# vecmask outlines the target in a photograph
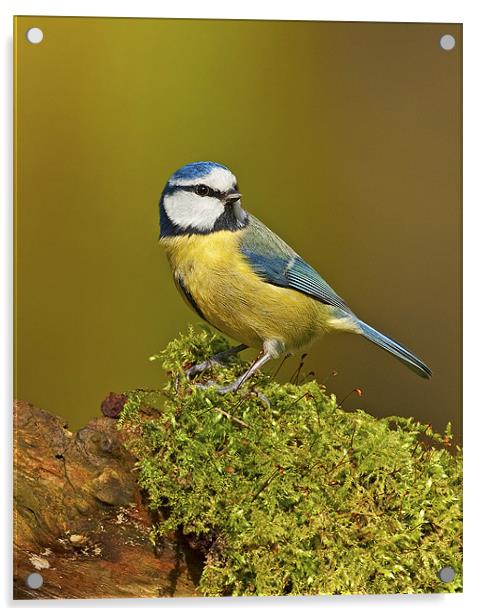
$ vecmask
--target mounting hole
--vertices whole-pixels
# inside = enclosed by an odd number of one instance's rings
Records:
[[[455,571],[452,567],[448,566],[445,567],[444,567],[438,572],[438,576],[441,581],[445,583],[449,583],[453,581],[455,578]]]
[[[39,44],[43,39],[43,32],[39,27],[34,27],[29,29],[26,32],[26,38],[29,43],[34,44]]]
[[[39,589],[43,584],[43,576],[40,574],[35,572],[28,575],[26,581],[27,586],[32,589]]]
[[[440,39],[440,47],[445,50],[448,51],[454,49],[456,42],[454,36],[450,34],[444,34]]]

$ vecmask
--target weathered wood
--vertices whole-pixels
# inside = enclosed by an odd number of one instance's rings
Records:
[[[74,433],[69,432],[65,420],[20,400],[14,406],[14,599],[194,596],[202,565],[202,557],[191,549],[181,537],[155,548],[149,539],[149,532],[153,521],[136,483],[135,460],[123,447],[122,433],[115,428],[115,419],[104,417],[91,420],[86,427]],[[43,577],[43,586],[36,591],[26,584],[27,575],[38,571]]]

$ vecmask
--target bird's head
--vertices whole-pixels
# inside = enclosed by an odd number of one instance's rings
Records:
[[[237,180],[230,170],[221,164],[210,162],[193,162],[185,165],[172,174],[165,187],[160,199],[161,237],[189,234],[206,234],[214,231],[227,230],[234,231],[244,227],[247,223],[248,215],[242,208],[240,203],[241,195],[238,191]]]

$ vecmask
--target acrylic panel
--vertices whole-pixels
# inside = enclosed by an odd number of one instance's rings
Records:
[[[15,129],[15,223],[14,594],[16,598],[56,598],[421,593],[462,591],[461,538],[461,91],[462,25],[433,23],[378,23],[50,17],[21,16],[14,19]],[[215,362],[208,360],[238,344],[249,347]]]

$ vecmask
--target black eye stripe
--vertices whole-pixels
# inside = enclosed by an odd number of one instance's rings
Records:
[[[178,187],[183,191],[192,192],[201,196],[205,196],[216,197],[219,199],[221,199],[229,193],[223,192],[219,190],[211,188],[201,184],[202,185],[195,185]],[[206,194],[200,194],[199,189],[202,187],[208,188]]]

